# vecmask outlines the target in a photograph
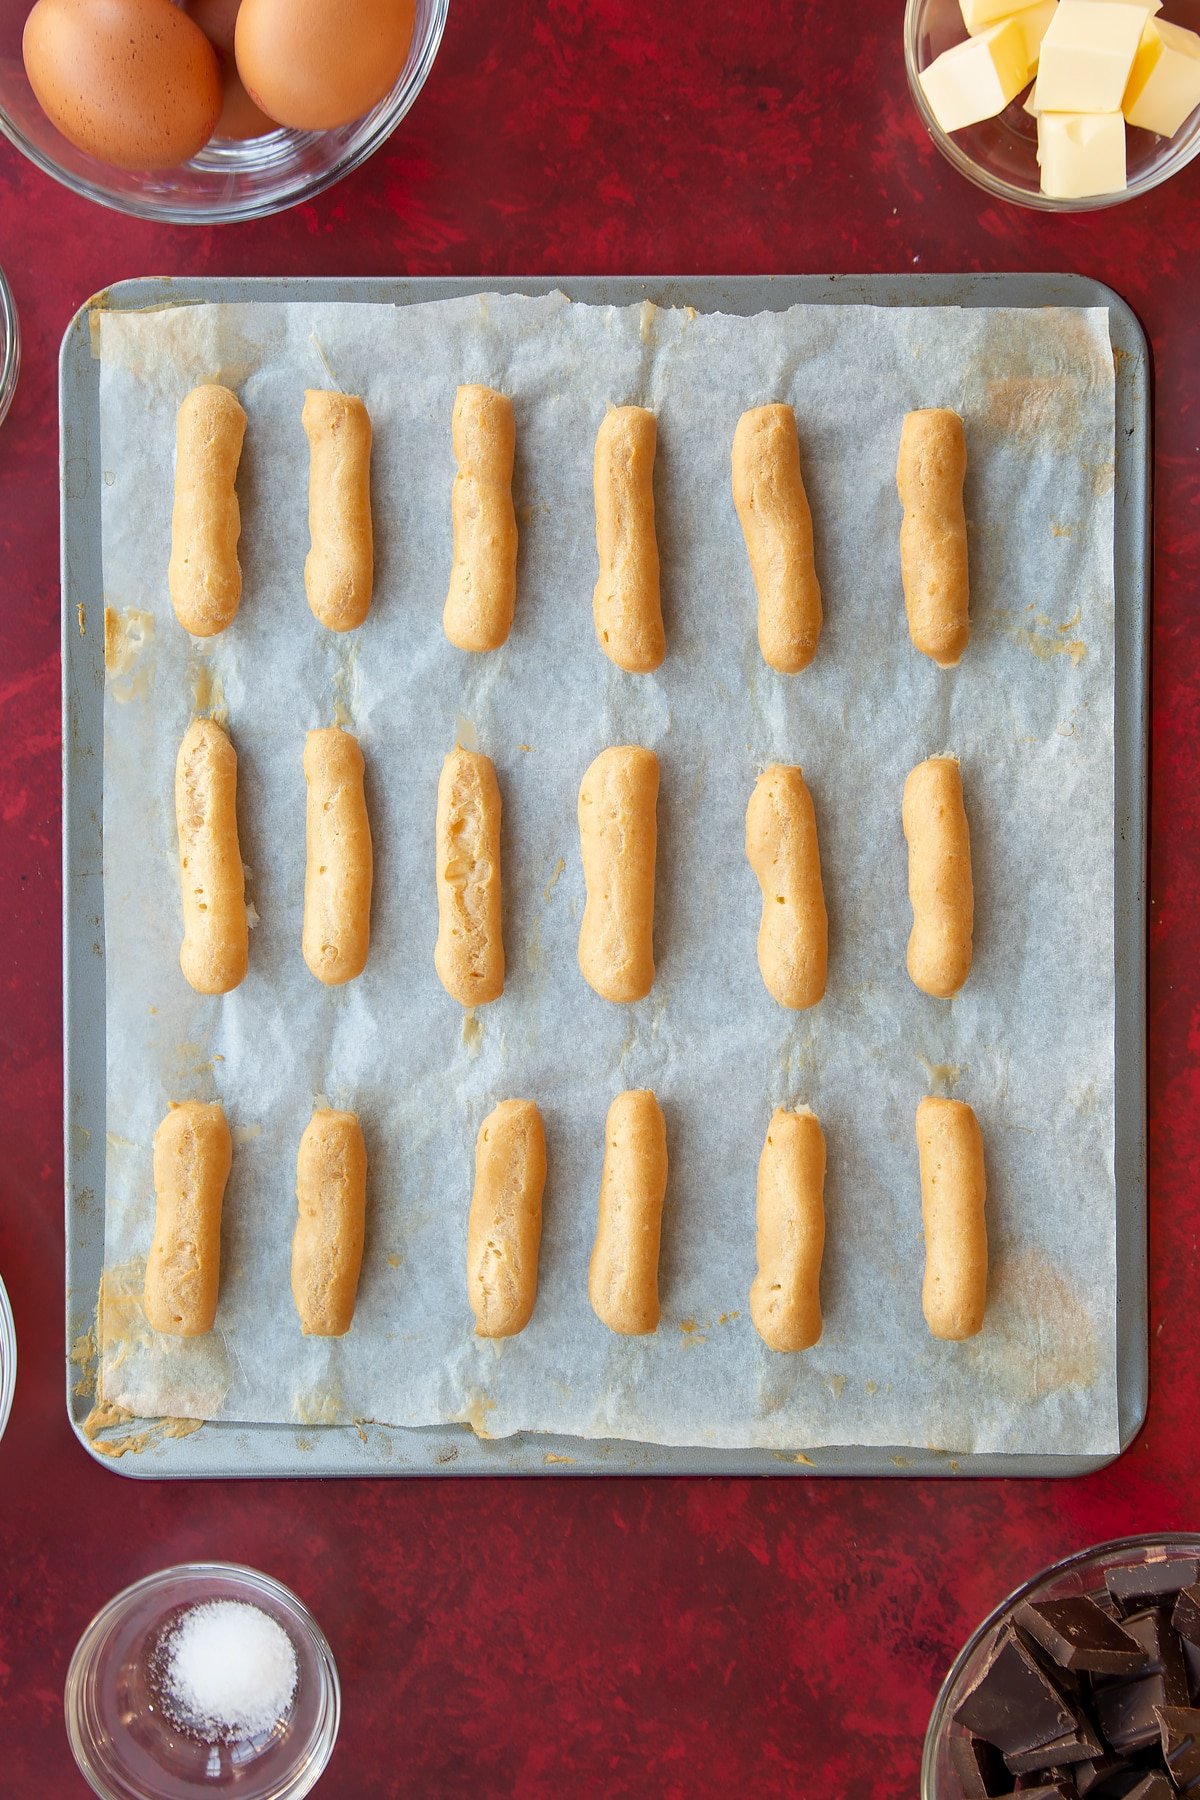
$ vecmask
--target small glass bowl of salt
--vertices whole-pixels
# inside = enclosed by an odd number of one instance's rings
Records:
[[[186,1564],[155,1573],[115,1596],[88,1626],[73,1655],[64,1692],[67,1730],[79,1769],[102,1800],[198,1800],[202,1797],[236,1792],[240,1800],[295,1800],[309,1793],[327,1766],[337,1736],[341,1696],[333,1653],[313,1618],[292,1592],[262,1573],[236,1564]]]

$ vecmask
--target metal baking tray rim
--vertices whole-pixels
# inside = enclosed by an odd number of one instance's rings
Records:
[[[1106,1467],[1129,1448],[1144,1424],[1148,1402],[1145,1098],[1145,991],[1148,644],[1150,601],[1151,360],[1147,340],[1130,306],[1105,283],[1073,274],[992,274],[499,278],[141,278],[119,282],[86,300],[66,327],[59,358],[62,598],[64,1110],[66,1250],[67,1413],[76,1438],[100,1465],[134,1479],[463,1474],[780,1475],[1073,1478]],[[137,1453],[105,1453],[88,1429],[92,1395],[76,1347],[93,1327],[104,1250],[104,1082],[94,1087],[96,1045],[104,1071],[102,804],[103,631],[86,628],[86,608],[100,592],[98,375],[90,340],[97,311],[257,299],[413,303],[481,292],[540,294],[557,290],[587,303],[622,305],[640,301],[748,315],[800,303],[995,306],[1103,306],[1108,309],[1117,371],[1115,588],[1117,644],[1115,710],[1116,1019],[1117,1354],[1120,1450],[1109,1456],[981,1455],[916,1447],[814,1446],[790,1451],[713,1449],[524,1434],[497,1440],[479,1438],[467,1425],[391,1427],[364,1420],[345,1427],[207,1422],[187,1435],[171,1436],[171,1421],[130,1420],[121,1427]]]

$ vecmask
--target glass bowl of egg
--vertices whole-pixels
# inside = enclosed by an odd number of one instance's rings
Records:
[[[430,73],[442,36],[450,0],[245,0],[0,0],[0,130],[40,169],[87,198],[135,216],[174,223],[210,224],[273,214],[317,194],[360,165],[386,140],[410,109]]]
[[[907,0],[904,30],[908,84],[919,115],[940,151],[968,179],[995,197],[1036,209],[1059,212],[1092,210],[1132,199],[1165,181],[1200,154],[1200,0]]]

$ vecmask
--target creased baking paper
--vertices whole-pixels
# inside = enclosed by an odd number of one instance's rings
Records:
[[[576,305],[557,295],[417,305],[209,305],[100,316],[104,597],[110,616],[104,787],[108,1154],[101,1395],[133,1412],[256,1421],[468,1422],[495,1436],[530,1430],[709,1446],[918,1445],[957,1451],[1112,1452],[1116,1447],[1113,1137],[1113,365],[1105,311],[804,307],[750,318]],[[575,811],[580,775],[602,747],[649,744],[662,760],[655,987],[645,1003],[612,1007],[589,992],[575,962],[582,889]],[[795,405],[827,616],[817,661],[797,678],[774,675],[759,659],[750,573],[730,494],[730,442],[741,410],[774,399]],[[240,758],[239,814],[253,925],[249,979],[224,1000],[194,996],[182,980],[172,777],[178,741],[197,710],[226,719]],[[205,1340],[176,1343],[149,1332],[137,1301],[153,1220],[151,1137],[170,1100],[220,1098],[235,1132],[217,1329]],[[519,594],[516,627],[503,651],[472,658],[449,646],[440,626],[450,564],[451,408],[459,381],[485,381],[513,395],[518,423]],[[910,647],[900,593],[894,467],[902,414],[924,404],[957,407],[966,417],[973,639],[959,669],[942,673]],[[234,628],[204,645],[179,630],[167,594],[175,408],[191,385],[215,378],[237,387],[250,419],[240,478],[245,596]],[[659,414],[656,498],[669,655],[656,676],[632,678],[610,666],[593,639],[592,444],[607,404],[627,401]],[[494,758],[502,790],[507,984],[502,1000],[466,1019],[435,979],[433,836],[437,774],[458,733]],[[306,729],[339,721],[362,739],[376,852],[372,950],[365,976],[339,991],[321,988],[301,961]],[[499,1346],[474,1339],[463,1274],[475,1131],[493,1103],[531,1095],[546,1116],[549,1156],[537,1310],[524,1334]],[[758,888],[743,855],[744,808],[758,770],[772,760],[801,763],[815,798],[831,927],[830,988],[815,1011],[787,1014],[767,996],[756,966]],[[750,1325],[756,1163],[773,1105],[815,1108],[829,1144],[823,1339],[806,1355],[770,1353]],[[986,1137],[992,1273],[986,1330],[965,1346],[931,1341],[920,1313],[922,1242],[913,1109],[929,1090],[969,1099]],[[632,1086],[653,1087],[666,1113],[671,1163],[656,1336],[619,1340],[592,1316],[586,1286],[608,1102]],[[299,419],[304,390],[333,383],[365,396],[375,427],[376,600],[366,626],[342,638],[318,628],[305,602],[307,447]],[[344,1341],[303,1340],[288,1290],[296,1147],[317,1096],[360,1113],[370,1153],[368,1240],[355,1324]],[[902,782],[917,760],[947,750],[962,758],[978,900],[975,968],[953,1002],[931,1001],[909,984]]]

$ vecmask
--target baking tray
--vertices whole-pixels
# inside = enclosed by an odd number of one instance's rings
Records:
[[[1123,1452],[1141,1428],[1147,1405],[1147,1343],[1144,1029],[1147,691],[1150,566],[1151,374],[1147,342],[1130,307],[1107,286],[1080,276],[1044,274],[930,275],[528,279],[141,279],[122,282],[87,301],[66,330],[60,357],[63,740],[64,1050],[67,1402],[72,1428],[92,1455],[98,1454],[84,1427],[94,1399],[71,1350],[93,1325],[103,1260],[105,1159],[105,992],[102,851],[104,665],[101,596],[99,363],[92,355],[91,322],[96,311],[206,302],[301,301],[410,304],[486,291],[534,295],[560,290],[583,302],[621,306],[648,299],[659,305],[747,315],[801,303],[991,307],[1107,307],[1116,364],[1115,559],[1115,858],[1116,1320],[1120,1444]],[[461,1424],[419,1428],[207,1424],[181,1438],[147,1420],[123,1427],[134,1454],[98,1457],[107,1467],[140,1478],[478,1474],[1074,1476],[1102,1467],[1111,1457],[952,1454],[919,1447],[795,1446],[793,1452],[687,1448],[531,1434],[486,1441]]]

